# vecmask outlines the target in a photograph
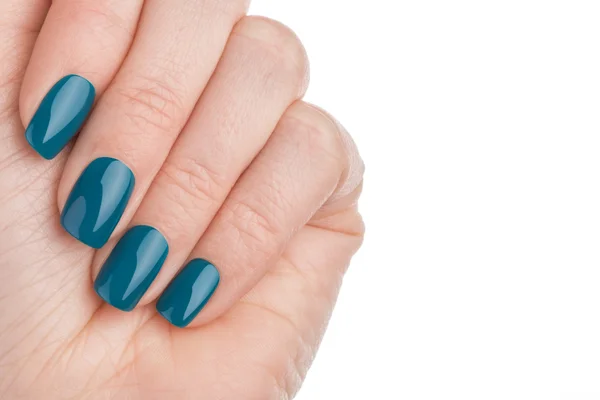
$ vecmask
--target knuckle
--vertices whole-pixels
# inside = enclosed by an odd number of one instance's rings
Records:
[[[288,109],[281,120],[280,125],[280,129],[288,135],[295,136],[297,140],[305,144],[312,157],[322,159],[328,159],[337,166],[343,167],[346,153],[340,126],[334,118],[319,109],[304,102],[297,102]]]
[[[183,195],[187,196],[192,204],[200,202],[213,204],[221,202],[222,193],[224,192],[225,180],[220,174],[208,168],[193,158],[179,158],[176,162],[167,160],[160,171],[160,177],[166,180],[169,187],[174,187],[179,189],[175,192],[179,198]]]
[[[209,4],[215,10],[223,13],[227,15],[231,15],[237,19],[241,18],[246,12],[250,4],[250,0],[209,0],[204,2]],[[209,6],[206,3],[205,6]]]
[[[121,28],[129,25],[124,17],[113,11],[114,7],[109,0],[88,1],[78,0],[67,2],[66,1],[56,2],[61,6],[57,8],[58,15],[56,15],[56,19],[63,19],[71,23],[75,22],[90,27],[97,28],[99,32],[105,32],[109,29],[115,28],[119,31],[124,33],[128,37],[134,37],[131,31]],[[101,34],[97,36],[101,39]]]
[[[298,79],[306,81],[303,85],[307,85],[309,70],[309,63],[307,54],[304,46],[293,30],[279,22],[268,18],[255,16],[247,16],[240,20],[234,29],[234,33],[254,41],[258,47],[264,49],[269,60],[275,65],[293,73]]]
[[[237,242],[242,245],[245,249],[262,254],[270,254],[282,230],[280,225],[272,210],[265,206],[260,206],[251,201],[243,200],[234,200],[224,204],[225,219],[235,232],[235,236],[237,236]]]
[[[185,117],[182,91],[174,88],[179,86],[173,79],[138,76],[131,83],[121,87],[114,87],[118,105],[126,115],[142,132],[151,127],[172,135],[177,134],[174,129],[182,124]]]
[[[291,106],[286,112],[282,118],[276,133],[298,144],[315,162],[319,162],[321,169],[335,172],[338,178],[337,186],[320,211],[328,214],[335,210],[339,211],[341,207],[355,205],[361,192],[365,168],[364,162],[360,156],[356,145],[349,134],[337,120],[329,114],[319,108],[300,101]],[[358,213],[352,231],[356,231],[360,235],[364,230],[364,225]],[[336,207],[329,207],[334,203]]]

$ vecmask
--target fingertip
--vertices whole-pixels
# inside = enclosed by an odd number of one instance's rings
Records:
[[[202,259],[194,259],[187,264],[171,282],[157,301],[156,307],[159,314],[175,327],[182,328],[188,327],[209,302],[219,285],[221,278],[219,271],[213,264],[206,260]]]
[[[97,90],[100,94],[109,83],[118,69],[133,39],[133,33],[141,10],[142,0],[122,2],[96,2],[92,0],[63,0],[52,2],[37,38],[23,78],[19,94],[19,113],[23,126],[27,128],[26,138],[30,145],[44,158],[52,159],[65,147],[67,142],[80,130],[94,103]]]
[[[84,77],[72,74],[64,77],[54,84],[42,100],[27,125],[25,133],[26,140],[35,151],[44,158],[48,160],[55,158],[67,145],[70,141],[81,129],[92,109],[95,100],[96,92],[94,85]]]

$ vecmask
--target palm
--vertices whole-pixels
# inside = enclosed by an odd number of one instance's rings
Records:
[[[25,29],[10,31],[10,24],[3,22],[0,26],[0,189],[0,369],[0,398],[181,399],[277,399],[290,397],[298,389],[314,355],[335,300],[345,267],[361,242],[362,225],[353,201],[323,221],[315,220],[297,232],[276,264],[245,297],[226,313],[208,324],[185,330],[174,328],[157,314],[152,303],[138,308],[133,313],[123,313],[103,303],[93,291],[90,272],[95,251],[72,239],[60,226],[56,192],[66,158],[64,153],[51,163],[38,157],[25,143],[18,104],[21,82],[37,33]]]

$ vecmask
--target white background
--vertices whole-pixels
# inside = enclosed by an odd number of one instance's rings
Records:
[[[298,398],[302,400],[341,399],[489,399],[600,400],[600,5],[598,1],[556,0],[449,1],[445,0],[255,0],[251,12],[277,18],[293,28],[305,43],[312,62],[312,85],[306,98],[335,114],[355,137],[368,167],[361,208],[369,230],[364,246],[353,262],[323,346]]]

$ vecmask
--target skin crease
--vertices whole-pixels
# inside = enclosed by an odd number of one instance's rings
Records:
[[[71,238],[59,224],[61,197],[68,195],[68,189],[59,189],[70,148],[50,162],[39,157],[24,141],[23,115],[35,112],[35,101],[24,99],[22,93],[35,92],[35,82],[21,87],[33,48],[51,2],[44,0],[3,0],[0,4],[0,399],[131,399],[150,400],[211,399],[274,400],[292,398],[299,389],[316,352],[335,303],[346,267],[362,242],[364,227],[356,206],[362,185],[363,165],[350,138],[337,121],[319,109],[294,99],[304,90],[304,72],[294,81],[277,69],[278,63],[260,64],[266,55],[280,52],[253,52],[261,56],[245,59],[245,69],[259,71],[251,76],[269,76],[296,82],[282,102],[269,108],[284,106],[267,143],[238,183],[223,195],[222,201],[236,202],[235,212],[219,214],[214,218],[227,224],[209,224],[200,234],[210,238],[211,232],[240,236],[233,258],[223,258],[225,284],[189,329],[174,328],[156,313],[153,301],[170,279],[166,274],[141,306],[126,314],[101,303],[91,287],[100,261],[109,255],[107,249],[96,252]],[[289,31],[276,22],[247,17],[235,25],[259,27],[260,31],[242,31],[244,47],[274,43],[268,40],[253,41],[251,32],[288,38],[278,44],[294,56],[301,45]],[[189,252],[209,253],[215,257],[232,252],[230,243],[220,248],[219,241],[206,239],[190,245]],[[163,200],[151,190],[138,193],[138,203],[154,216],[154,204]],[[234,118],[224,110],[211,107],[212,118],[199,119],[199,127]],[[258,215],[274,229],[255,230],[239,222]],[[263,267],[240,268],[259,258],[262,250],[268,253]],[[251,89],[244,93],[248,102],[260,101]],[[189,134],[185,142],[191,145],[201,136]],[[232,65],[223,67],[232,72],[239,58],[231,56]],[[287,202],[297,213],[285,212]],[[102,77],[105,89],[111,77]]]

